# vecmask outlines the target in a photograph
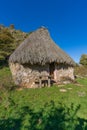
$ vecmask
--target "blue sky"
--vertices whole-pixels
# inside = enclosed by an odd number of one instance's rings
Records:
[[[39,27],[42,26],[44,26],[48,28],[53,39],[62,49],[66,52],[77,62],[79,62],[79,60],[82,54],[87,54],[87,0],[1,0],[0,3],[0,24],[4,24],[5,26],[9,26],[10,24],[14,24],[16,29],[19,29],[23,31],[28,32],[35,30]]]

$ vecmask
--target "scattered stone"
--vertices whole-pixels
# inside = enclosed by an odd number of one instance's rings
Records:
[[[70,90],[73,88],[66,88]]]
[[[67,92],[67,90],[65,89],[60,89],[60,92]]]
[[[58,87],[62,87],[66,85],[61,84],[59,85],[58,86]]]
[[[63,84],[70,84],[72,82],[70,81],[63,81]]]
[[[77,83],[74,85],[81,87],[82,87],[84,86],[78,83]]]
[[[82,97],[86,96],[86,92],[78,92],[78,96]]]

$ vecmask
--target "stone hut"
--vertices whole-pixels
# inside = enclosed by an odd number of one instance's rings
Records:
[[[19,46],[13,53],[10,57],[9,60],[10,69],[12,73],[13,78],[16,85],[19,85],[24,87],[31,88],[38,87],[37,83],[36,82],[36,78],[37,80],[39,76],[47,77],[50,76],[52,77],[50,78],[56,82],[62,81],[60,80],[64,77],[68,78],[67,77],[73,80],[74,78],[74,74],[73,76],[75,62],[73,61],[71,57],[66,54],[60,47],[55,44],[53,40],[52,40],[48,31],[45,27],[42,27],[37,30],[31,33],[24,41],[24,42],[19,45]]]

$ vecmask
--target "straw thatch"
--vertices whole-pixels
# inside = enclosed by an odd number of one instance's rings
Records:
[[[75,62],[62,50],[57,46],[51,38],[49,33],[47,29],[43,27],[31,33],[27,39],[25,40],[24,41],[13,53],[10,57],[9,60],[9,62],[24,64],[26,63],[35,64],[39,64],[43,65],[47,63],[53,63],[51,62],[59,63],[63,63],[68,64],[73,66],[74,64],[75,66]]]

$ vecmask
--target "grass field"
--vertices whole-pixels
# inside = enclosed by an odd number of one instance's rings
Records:
[[[10,89],[10,82],[11,84],[11,88],[12,86],[11,74],[8,67],[0,69],[0,85],[5,86],[5,89],[1,89],[0,94],[0,130],[87,130],[87,78],[79,79],[77,79],[77,83],[75,84],[53,86],[49,88],[45,87],[45,88],[32,89],[14,90],[6,89],[6,87]]]

